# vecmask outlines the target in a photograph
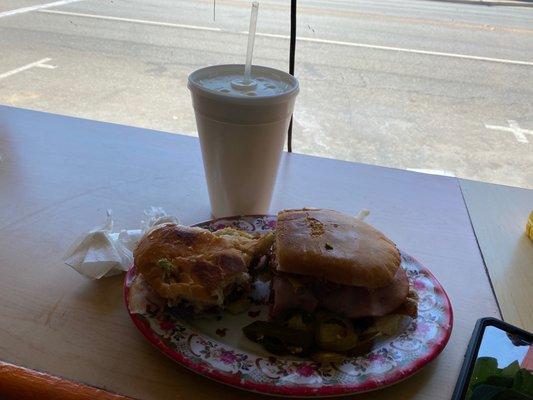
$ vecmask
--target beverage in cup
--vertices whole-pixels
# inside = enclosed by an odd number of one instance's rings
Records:
[[[271,68],[252,65],[250,76],[244,77],[244,65],[240,64],[215,65],[197,70],[189,75],[188,86],[191,92],[200,142],[212,213],[216,217],[251,214],[267,214],[269,208],[280,159],[299,88],[297,79],[285,72]]]

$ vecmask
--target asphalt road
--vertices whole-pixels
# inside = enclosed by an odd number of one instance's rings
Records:
[[[454,174],[460,177],[533,188],[533,8],[475,5],[419,0],[300,0],[296,73],[302,85],[295,112],[294,151],[406,169],[420,169]],[[0,5],[0,103],[15,106],[194,135],[196,130],[185,79],[192,70],[209,64],[243,62],[250,2],[241,0],[218,0],[214,16],[213,0],[59,0],[1,0]],[[258,64],[288,69],[289,0],[261,0],[255,58]]]

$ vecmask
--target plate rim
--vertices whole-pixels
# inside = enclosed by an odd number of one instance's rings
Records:
[[[412,362],[401,378],[393,377],[388,378],[381,382],[371,379],[361,384],[342,383],[336,386],[305,386],[301,384],[279,385],[241,379],[240,374],[235,374],[224,372],[192,360],[181,353],[171,348],[158,338],[148,324],[140,317],[130,311],[129,302],[129,296],[130,287],[127,283],[131,280],[136,263],[131,264],[126,273],[123,286],[123,296],[127,312],[135,326],[150,344],[156,348],[166,356],[187,369],[204,377],[223,384],[246,391],[274,396],[307,397],[332,397],[363,393],[386,388],[401,382],[411,377],[436,358],[444,349],[449,341],[454,326],[454,315],[452,305],[448,295],[439,281],[427,267],[409,254],[400,251],[403,257],[408,257],[424,268],[424,270],[440,289],[445,300],[444,308],[448,311],[449,319],[448,327],[439,343],[433,346],[430,353],[423,357],[417,359]],[[244,218],[277,217],[270,214],[253,214],[214,218],[195,223],[189,226],[200,226],[222,220],[236,220]]]

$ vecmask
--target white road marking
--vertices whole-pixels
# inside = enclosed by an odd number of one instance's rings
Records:
[[[438,56],[483,61],[511,64],[533,66],[533,61],[527,61],[504,59],[478,56],[455,53],[442,52],[421,50],[397,47],[376,45],[350,42],[332,40],[315,38],[299,37],[298,36],[297,41],[307,42],[338,45],[352,47],[366,48],[380,50],[393,51],[418,54]],[[261,33],[255,33],[258,36],[289,39],[290,37],[286,35],[282,35]],[[241,31],[240,34],[247,34],[247,31]]]
[[[56,65],[52,65],[43,63],[39,63],[36,67],[48,69],[56,69],[57,67]],[[51,60],[52,59],[46,59],[48,60],[44,62],[47,62]]]
[[[445,170],[426,169],[414,168],[407,168],[407,170],[415,172],[423,173],[428,174],[445,176],[454,177],[456,176],[453,172]]]
[[[74,16],[115,21],[138,23],[139,24],[152,25],[170,27],[181,28],[185,29],[198,30],[220,32],[223,30],[220,28],[208,27],[184,24],[172,23],[139,19],[134,19],[101,15],[80,13],[63,11],[49,10],[43,10],[39,12],[54,14]]]
[[[370,49],[428,55],[482,61],[510,64],[519,65],[533,66],[533,61],[526,61],[486,57],[462,54],[421,50],[397,47],[376,45],[342,41],[315,38],[303,37],[298,37],[297,40],[301,42],[305,42],[337,45],[351,47],[367,48]],[[235,33],[243,35],[248,35],[248,31],[241,31],[235,32],[218,28],[164,22],[116,17],[94,14],[89,14],[63,11],[53,10],[43,10],[39,12],[54,14],[74,16],[97,19],[137,23],[141,24],[172,27],[197,30],[211,31],[229,33]],[[291,37],[287,35],[261,33],[257,32],[256,35],[261,37],[278,38],[287,40]]]
[[[44,58],[44,59],[31,63],[4,73],[0,74],[0,80],[32,68],[36,67],[40,68],[53,69],[57,68],[57,66],[46,64],[47,62],[51,61],[51,58]]]
[[[40,10],[52,7],[60,6],[76,2],[82,1],[84,0],[61,0],[53,2],[42,4],[16,9],[0,12],[0,18],[14,15],[19,14]]]
[[[529,143],[528,139],[525,134],[533,135],[533,130],[530,130],[521,128],[517,122],[513,120],[508,120],[509,127],[503,126],[499,126],[484,124],[487,129],[504,131],[513,133],[517,141],[523,143]]]

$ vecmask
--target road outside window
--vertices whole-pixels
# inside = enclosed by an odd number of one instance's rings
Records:
[[[533,188],[533,5],[532,1],[492,0],[407,0],[403,1],[381,0],[299,0],[296,74],[302,84],[294,115],[293,148],[295,152],[510,185]],[[3,0],[0,4],[0,104],[191,135],[196,135],[194,116],[185,82],[189,72],[214,63],[243,63],[251,3],[240,0],[146,0]],[[288,70],[290,0],[261,0],[254,63]]]

